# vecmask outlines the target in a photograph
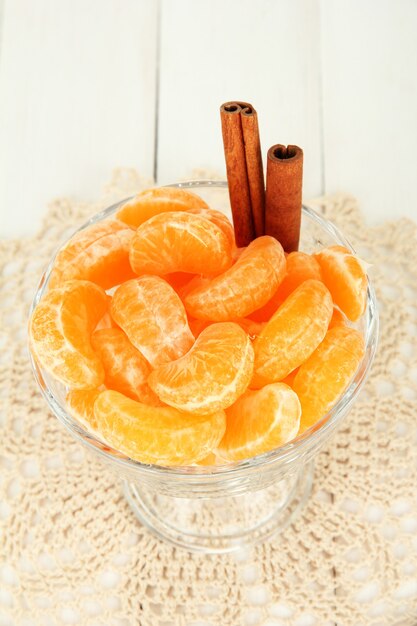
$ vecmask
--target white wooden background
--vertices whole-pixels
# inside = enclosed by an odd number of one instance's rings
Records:
[[[305,150],[304,198],[327,192],[348,191],[357,196],[372,223],[405,215],[417,220],[417,0],[407,0],[159,0],[0,0],[0,236],[18,236],[35,232],[49,199],[65,194],[84,199],[95,198],[115,166],[132,166],[148,177],[156,173],[159,183],[172,182],[187,175],[195,166],[225,172],[218,109],[225,99],[250,100],[258,110],[264,151],[275,142],[300,144]]]

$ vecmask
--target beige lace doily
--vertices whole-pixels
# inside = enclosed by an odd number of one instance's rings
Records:
[[[313,493],[305,509],[285,533],[251,551],[231,556],[199,556],[165,545],[140,526],[130,510],[113,475],[84,452],[47,409],[32,376],[26,350],[26,321],[29,307],[40,273],[58,243],[78,224],[100,208],[147,185],[132,171],[118,171],[100,202],[91,204],[60,200],[53,203],[38,236],[0,243],[1,290],[0,308],[0,626],[79,624],[93,626],[331,626],[416,626],[417,615],[417,229],[411,221],[403,220],[369,229],[352,197],[338,195],[310,203],[339,225],[370,264],[380,303],[381,333],[377,357],[367,387],[338,432],[317,459]]]

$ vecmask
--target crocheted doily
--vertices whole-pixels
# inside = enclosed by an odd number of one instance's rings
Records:
[[[99,202],[86,204],[63,199],[53,203],[37,236],[1,243],[0,365],[0,624],[14,626],[77,624],[93,626],[278,626],[343,626],[416,625],[417,615],[417,228],[405,219],[371,228],[365,223],[353,198],[341,195],[323,198],[309,204],[335,222],[350,238],[361,257],[373,265],[370,270],[380,303],[381,333],[377,355],[369,381],[348,417],[317,459],[313,492],[303,512],[283,534],[249,551],[231,555],[209,556],[191,554],[163,543],[139,524],[126,502],[115,476],[83,451],[49,411],[36,386],[29,365],[26,346],[26,324],[28,308],[42,270],[54,249],[76,226],[99,209],[151,183],[139,179],[133,170],[119,170]]]

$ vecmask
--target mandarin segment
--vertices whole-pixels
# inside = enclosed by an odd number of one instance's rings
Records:
[[[113,320],[109,311],[106,311],[106,312],[103,316],[99,321],[95,329],[96,330],[106,329],[113,328],[117,328],[117,324]]]
[[[265,325],[265,323],[259,323],[249,318],[238,318],[234,321],[249,335],[249,337],[252,341],[258,337]]]
[[[105,373],[105,386],[109,389],[117,391],[130,398],[154,406],[158,406],[162,404],[146,382],[152,368],[141,352],[134,347],[124,332],[119,328],[108,328],[93,332],[91,339],[93,348],[99,357],[103,365]]]
[[[366,306],[367,284],[367,276],[359,260],[347,248],[338,245],[322,249],[314,255],[320,265],[323,279],[331,294],[334,302],[351,321],[356,321],[363,315]]]
[[[216,321],[229,321],[235,318],[244,318],[267,302],[276,290],[285,273],[285,257],[282,247],[277,240],[269,236],[264,236],[256,239],[245,249],[231,268],[207,283],[197,287],[185,296],[184,301],[188,313],[195,318]]]
[[[232,263],[232,243],[221,227],[203,215],[186,212],[178,212],[162,213],[151,218],[139,227],[132,241],[130,252],[130,262],[133,269],[138,275],[149,274],[163,275],[173,272],[185,272],[199,274],[218,274],[229,268]]]
[[[200,334],[204,330],[212,324],[212,322],[204,320],[197,320],[193,318],[189,317],[188,318],[189,328],[196,339]]]
[[[266,324],[260,334],[253,343],[255,354],[254,376],[250,387],[258,388],[269,383],[281,381],[309,357],[323,339],[326,333],[333,311],[333,304],[329,291],[322,282],[310,279],[301,284],[286,300]]]
[[[345,326],[347,325],[347,321],[345,317],[341,311],[335,307],[334,308],[331,320],[329,324],[329,330],[337,326]]]
[[[287,385],[292,388],[293,388],[293,384],[295,379],[295,377],[299,370],[299,367],[295,368],[289,375],[284,378],[281,382]]]
[[[68,412],[88,430],[96,434],[97,434],[97,425],[94,413],[94,404],[98,396],[102,390],[98,389],[71,389],[67,395],[66,400]]]
[[[260,322],[267,322],[279,307],[296,288],[306,280],[310,279],[321,280],[321,275],[320,266],[317,260],[311,255],[298,251],[294,251],[286,256],[286,270],[285,277],[272,297],[263,307],[253,312],[250,316],[253,320]]]
[[[182,294],[189,284],[195,279],[196,276],[197,275],[183,272],[172,272],[164,275],[164,280],[166,280],[180,296],[182,299]]]
[[[182,301],[184,302],[188,294],[195,290],[206,286],[210,284],[211,278],[204,276],[199,275],[195,275],[192,279],[178,288],[178,293]],[[210,320],[204,320],[207,321],[212,321]]]
[[[77,279],[89,280],[106,289],[113,287],[135,276],[129,262],[129,251],[135,232],[125,224],[117,220],[107,219],[91,225],[76,233],[64,247],[59,252],[55,260],[49,283],[50,288],[58,287],[68,280]]]
[[[197,465],[210,467],[223,464],[223,462],[214,452],[210,452],[208,456],[197,462]]]
[[[224,233],[229,240],[232,251],[232,256],[235,257],[235,250],[236,246],[235,241],[234,229],[232,224],[225,214],[219,211],[209,208],[200,208],[196,209],[190,209],[188,213],[196,214],[206,218],[212,222],[220,228]]]
[[[252,320],[248,318],[238,318],[232,321],[239,325],[248,335],[251,340],[254,340],[260,333],[265,324],[259,323]],[[199,320],[189,317],[188,319],[190,330],[196,338],[202,331],[213,323],[213,322],[205,320]]]
[[[92,282],[80,280],[71,280],[60,287],[49,291],[42,299],[32,314],[29,326],[30,342],[37,359],[42,367],[63,383],[74,388],[81,389],[96,388],[104,382],[104,372],[102,364],[92,348],[90,338],[92,331],[107,310],[108,300],[104,290]]]
[[[194,345],[186,355],[179,359],[155,369],[148,378],[149,385],[163,402],[181,410],[202,414],[206,414],[230,406],[247,387],[253,372],[253,350],[249,337],[241,327],[234,323],[214,323],[203,330],[196,340]]]
[[[142,354],[150,364],[154,367],[183,356],[191,347],[194,342],[194,338],[189,328],[185,309],[178,295],[166,281],[159,277],[146,275],[126,282],[118,288],[114,294],[111,305],[111,314],[113,318],[126,334],[130,341]]]
[[[337,326],[328,331],[323,341],[313,353],[301,366],[294,380],[293,387],[299,398],[302,408],[302,414],[300,432],[304,431],[326,415],[329,410],[334,406],[347,388],[359,366],[364,355],[364,341],[362,335],[355,329],[343,326]]]
[[[141,462],[168,466],[177,465],[187,465],[198,462],[206,457],[220,442],[225,430],[225,411],[219,411],[203,416],[182,412],[170,407],[151,407],[133,400],[115,391],[103,391],[98,397],[94,406],[94,412],[98,428],[106,442],[131,458]]]
[[[275,383],[266,386],[256,391],[248,390],[230,407],[226,411],[226,432],[217,450],[218,455],[222,458],[229,461],[240,461],[275,449],[291,440],[297,435],[300,424],[301,407],[298,397],[291,388],[282,383]]]
[[[187,190],[174,187],[161,187],[149,189],[143,191],[127,202],[117,211],[116,217],[130,226],[136,228],[149,219],[154,216],[166,212],[208,209],[208,206],[201,197]]]
[[[107,296],[107,302],[108,304],[107,309],[103,316],[98,322],[94,330],[98,330],[106,328],[113,328],[117,327],[117,325],[111,316],[110,311],[112,296],[108,295]]]

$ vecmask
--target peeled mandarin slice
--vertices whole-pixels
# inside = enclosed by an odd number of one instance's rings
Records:
[[[234,229],[232,224],[225,214],[219,211],[209,208],[199,208],[197,209],[190,209],[189,212],[195,214],[205,217],[218,226],[222,230],[229,240],[231,245],[232,249],[235,248],[235,240]]]
[[[255,339],[260,333],[264,325],[265,324],[258,323],[248,318],[238,318],[232,321],[238,324],[249,336],[251,340]],[[189,326],[191,331],[196,338],[202,331],[213,323],[207,320],[198,320],[189,317]]]
[[[87,390],[81,389],[71,389],[67,395],[66,400],[68,412],[88,430],[97,433],[97,426],[94,414],[94,403],[101,391],[98,389],[91,389]]]
[[[164,281],[165,279],[181,297],[181,294],[188,284],[195,279],[195,274],[193,274],[182,272],[175,272],[164,275]]]
[[[331,320],[329,324],[329,330],[334,327],[339,326],[346,326],[346,319],[343,314],[339,309],[335,308],[334,307],[333,314]]]
[[[239,318],[235,320],[235,323],[239,324],[244,331],[248,334],[251,340],[253,340],[260,335],[261,332],[265,325],[265,323],[259,323],[252,320],[248,318]]]
[[[250,387],[259,388],[266,384],[282,380],[309,357],[323,339],[326,333],[333,311],[333,304],[329,291],[322,282],[310,279],[304,282],[291,294],[267,323],[253,343],[255,354],[254,376]]]
[[[29,330],[30,341],[34,352],[41,366],[63,383],[73,388],[84,389],[99,387],[104,382],[104,372],[102,364],[91,346],[90,335],[107,308],[107,296],[103,289],[92,282],[79,280],[67,281],[62,287],[49,291],[42,299],[34,311],[30,321]]]
[[[291,373],[282,380],[282,382],[292,388],[293,388],[293,384],[295,379],[295,377],[299,370],[299,366],[298,368],[294,369]]]
[[[110,309],[112,298],[110,295],[107,295],[107,300],[108,306],[106,311],[103,316],[98,322],[96,327],[95,330],[99,330],[105,328],[112,328],[117,327],[117,325],[112,318],[110,313]]]
[[[169,466],[196,463],[207,456],[219,443],[225,431],[225,411],[218,411],[209,415],[199,416],[179,411],[171,407],[153,407],[134,401],[115,391],[104,391],[98,397],[93,408],[98,428],[106,442],[131,458],[141,462]]]
[[[194,338],[189,328],[185,309],[179,297],[172,287],[162,278],[155,276],[142,276],[136,279],[131,280],[118,287],[113,297],[111,307],[111,314],[113,318],[126,334],[130,341],[142,354],[150,364],[154,367],[183,356],[191,347],[194,342]]]
[[[101,360],[105,371],[105,379],[104,383],[107,388],[120,392],[132,399],[154,406],[158,406],[162,404],[146,382],[152,368],[143,355],[132,344],[124,332],[119,328],[109,328],[95,331],[91,338],[93,348]]]
[[[323,417],[335,405],[346,389],[359,366],[364,354],[364,341],[362,335],[356,330],[348,327],[338,326],[328,331],[325,338],[312,355],[301,366],[294,380],[293,387],[299,398],[302,408],[302,414],[300,432],[303,432]]]
[[[278,308],[295,289],[306,280],[311,279],[321,280],[321,276],[320,267],[318,261],[312,256],[303,252],[295,251],[287,255],[286,260],[286,273],[284,278],[272,297],[265,305],[249,316],[256,321],[261,322],[268,321]]]
[[[135,229],[150,218],[163,212],[184,211],[191,209],[207,209],[208,205],[197,195],[187,190],[173,187],[159,187],[145,190],[124,204],[116,214],[117,219],[121,220]]]
[[[155,369],[148,378],[148,383],[162,401],[178,409],[200,414],[207,414],[229,406],[245,391],[253,373],[253,349],[248,335],[236,323],[214,323],[203,330],[188,353],[179,359]]]
[[[212,322],[205,320],[198,320],[189,317],[188,319],[189,327],[194,337],[198,337],[201,333],[205,329],[212,324]]]
[[[206,284],[196,288],[185,296],[184,303],[188,313],[195,318],[216,321],[228,321],[236,318],[245,317],[265,304],[271,297],[276,290],[285,273],[285,257],[282,247],[277,240],[269,236],[262,236],[251,242],[232,267]]]
[[[134,231],[122,222],[112,219],[107,219],[89,226],[74,235],[64,248],[62,248],[56,257],[49,284],[51,288],[58,287],[67,280],[76,279],[91,280],[106,290],[135,276],[129,262],[129,253],[131,242],[134,236]]]
[[[331,294],[334,302],[351,321],[356,321],[361,317],[365,310],[366,305],[367,283],[367,276],[359,260],[346,248],[342,246],[333,246],[323,249],[314,255],[320,265],[323,279]]]
[[[197,289],[200,289],[201,287],[209,285],[212,279],[206,276],[194,275],[194,277],[188,282],[184,284],[178,288],[178,293],[182,301],[184,302],[187,295]]]
[[[230,407],[226,411],[226,432],[217,450],[220,457],[229,461],[240,461],[275,449],[291,440],[297,435],[300,424],[301,407],[297,396],[291,388],[282,383],[275,383],[266,386],[257,391],[248,390]]]
[[[130,262],[133,269],[137,274],[150,274],[163,275],[173,272],[185,272],[199,274],[218,274],[229,268],[232,263],[232,247],[230,239],[221,228],[205,216],[188,212],[170,212],[157,215],[149,219],[139,227],[132,241],[130,252]]]
[[[216,455],[214,452],[210,452],[204,459],[200,460],[197,464],[201,466],[213,466],[222,464],[222,460],[218,457]]]
[[[99,321],[95,329],[96,330],[98,330],[112,328],[118,327],[117,326],[113,319],[112,319],[109,311],[106,311],[106,312],[103,316]]]

